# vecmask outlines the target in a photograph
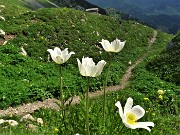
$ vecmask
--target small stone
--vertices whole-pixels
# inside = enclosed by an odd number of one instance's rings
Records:
[[[34,121],[35,120],[31,114],[28,114],[24,116],[20,119],[21,123],[23,121],[29,120]]]
[[[37,120],[38,124],[39,124],[43,125],[43,121],[42,118],[37,118]]]
[[[32,124],[29,124],[28,123],[27,128],[33,131],[36,131],[37,130],[37,126]]]

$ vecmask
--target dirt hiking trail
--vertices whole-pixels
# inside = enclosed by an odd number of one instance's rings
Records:
[[[53,99],[47,99],[43,101],[38,101],[31,103],[24,104],[14,108],[10,107],[8,109],[4,110],[0,110],[0,117],[4,116],[13,115],[17,115],[21,116],[26,114],[28,113],[32,113],[36,110],[40,109],[41,108],[49,108],[53,109],[58,110],[60,109],[58,105],[55,103],[60,103],[60,101],[56,99],[52,98]],[[128,85],[130,77],[132,76],[132,71],[138,64],[142,62],[147,55],[148,51],[141,56],[141,57],[136,60],[134,64],[130,65],[125,72],[125,73],[120,81],[120,85],[112,86],[106,88],[106,93],[112,91],[110,92],[115,91],[121,90],[123,89]],[[98,90],[100,91],[93,92],[89,92],[89,97],[92,98],[97,97],[103,95],[103,90]],[[156,41],[157,33],[158,32],[154,30],[153,35],[151,39],[149,39],[148,44],[148,48],[150,48],[152,44]],[[76,104],[80,102],[80,98],[79,96],[75,96],[70,99],[70,100],[66,102],[66,104],[71,101],[72,99],[71,104]]]

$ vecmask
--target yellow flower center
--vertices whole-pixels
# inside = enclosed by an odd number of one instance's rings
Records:
[[[127,119],[127,123],[132,125],[136,123],[137,119],[135,115],[132,113],[127,113],[126,115]]]
[[[60,130],[58,128],[54,128],[54,131],[57,132]]]
[[[162,95],[161,95],[159,95],[159,99],[161,99],[162,101],[163,97]]]

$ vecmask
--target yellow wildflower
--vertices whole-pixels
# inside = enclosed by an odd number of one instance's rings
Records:
[[[161,95],[159,95],[159,99],[161,99],[162,101],[163,97],[162,95]]]
[[[54,131],[57,132],[60,130],[58,128],[54,128]]]
[[[144,100],[149,100],[149,98],[144,98]]]
[[[161,95],[163,95],[165,92],[162,90],[158,90],[157,93]]]

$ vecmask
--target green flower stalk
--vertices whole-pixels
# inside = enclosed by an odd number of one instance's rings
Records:
[[[60,81],[60,95],[61,107],[65,106],[64,105],[63,94],[62,85],[63,87],[62,78],[62,65],[60,63],[59,67]],[[62,107],[62,109],[63,109],[63,108]]]
[[[116,53],[121,51],[122,50],[124,46],[126,41],[122,42],[118,39],[116,39],[112,42],[111,43],[107,40],[102,39],[102,41],[100,42],[106,52],[112,52]],[[111,61],[112,57],[110,53],[110,59],[108,65],[108,70],[107,68],[106,76],[103,88],[103,99],[104,97],[103,102],[103,119],[104,129],[105,127],[105,114],[106,98],[106,89],[108,78],[109,71],[110,69]]]
[[[103,88],[103,122],[105,128],[105,113],[106,99],[106,89],[107,85],[108,77],[109,72],[111,63],[111,55],[110,58],[108,65],[108,68],[106,72],[105,83],[104,81]]]
[[[89,109],[88,111],[89,108],[88,103],[89,105],[89,100],[88,96],[89,90],[89,82],[90,78],[88,76],[87,79],[87,84],[86,97],[86,131],[87,135],[89,135],[90,134],[89,129]]]
[[[86,135],[90,135],[89,128],[89,110],[88,106],[89,108],[88,103],[89,99],[88,95],[89,91],[89,81],[90,77],[96,77],[100,75],[102,71],[104,66],[105,66],[106,62],[103,60],[99,61],[97,65],[96,66],[92,58],[86,57],[84,58],[83,56],[82,60],[82,64],[78,58],[77,60],[80,73],[82,76],[86,76],[87,78],[87,84],[86,97],[85,95],[86,101],[86,112],[85,116],[86,116],[85,120],[86,128]]]
[[[60,96],[61,106],[62,110],[65,109],[64,108],[63,92],[62,85],[63,85],[62,80],[62,64],[66,62],[71,56],[71,55],[76,53],[72,52],[68,53],[68,48],[67,48],[62,51],[61,50],[60,48],[56,47],[55,46],[54,50],[50,49],[46,50],[50,53],[52,59],[54,59],[52,60],[58,64],[60,64],[60,70],[59,68],[60,76]],[[62,116],[64,120],[64,112],[63,110],[62,112]]]

